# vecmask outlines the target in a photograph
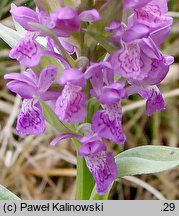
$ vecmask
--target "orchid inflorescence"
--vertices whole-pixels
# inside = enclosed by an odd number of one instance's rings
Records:
[[[165,77],[169,71],[169,67],[174,61],[173,57],[162,53],[159,48],[169,34],[173,19],[166,15],[168,9],[166,0],[160,0],[156,1],[152,0],[124,0],[123,5],[123,14],[130,14],[126,23],[114,20],[108,26],[104,26],[109,42],[114,48],[112,52],[105,51],[99,58],[93,59],[85,53],[79,51],[82,47],[70,39],[74,35],[87,35],[89,28],[103,19],[100,12],[109,1],[104,2],[99,11],[95,9],[84,10],[76,9],[62,5],[60,9],[50,12],[45,11],[37,5],[36,11],[22,6],[11,9],[11,14],[16,23],[20,24],[26,31],[26,32],[19,42],[11,50],[9,54],[10,58],[18,60],[21,65],[27,68],[23,73],[13,73],[3,76],[7,80],[11,80],[6,84],[9,90],[21,96],[23,99],[21,110],[18,116],[16,130],[21,135],[38,135],[45,132],[45,119],[42,107],[40,101],[45,102],[54,112],[62,124],[74,125],[78,127],[89,126],[82,133],[78,133],[78,131],[73,128],[72,132],[61,134],[52,141],[50,145],[54,146],[63,139],[72,138],[76,138],[82,144],[78,150],[78,155],[85,158],[86,164],[95,179],[98,194],[105,194],[113,182],[117,177],[117,167],[112,153],[108,152],[104,139],[108,140],[121,145],[125,143],[126,137],[123,132],[122,127],[122,110],[121,101],[126,99],[133,94],[137,94],[146,100],[146,111],[148,116],[165,109],[165,103],[161,93],[157,86]],[[55,65],[51,64],[42,69],[38,74],[42,59],[46,56],[55,59],[57,63],[63,67],[62,71]],[[88,106],[92,100],[96,100],[99,106],[97,110],[92,114],[91,118],[87,118],[91,111]],[[39,38],[44,40],[45,44],[39,43]],[[58,76],[58,86],[53,84],[57,81]],[[95,43],[98,48],[100,43]]]

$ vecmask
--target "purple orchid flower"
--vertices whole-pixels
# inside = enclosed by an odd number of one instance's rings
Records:
[[[97,133],[102,137],[113,141],[118,144],[123,144],[126,138],[122,130],[122,110],[119,101],[127,95],[124,89],[125,83],[114,83],[114,73],[111,66],[109,62],[103,62],[101,63],[96,63],[89,67],[85,73],[85,78],[90,79],[93,89],[92,94],[103,104],[104,110],[96,112],[93,117],[92,122],[92,130]]]
[[[165,109],[166,109],[165,101],[164,100],[162,95],[160,91],[156,85],[152,86],[136,85],[132,85],[126,89],[126,93],[127,97],[129,96],[137,93],[138,94],[143,98],[146,99],[146,111],[148,116],[152,116],[155,112],[159,112]]]
[[[168,11],[167,2],[166,0],[161,0],[157,1],[152,0],[148,1],[129,1],[124,5],[128,8],[130,6],[134,8],[134,14],[131,15],[128,20],[128,26],[122,37],[123,41],[128,42],[145,37],[148,37],[149,35],[156,34],[156,32],[162,36],[160,39],[161,43],[165,40],[169,32],[171,26],[173,22],[172,18],[165,15]],[[161,30],[162,34],[160,32]]]
[[[44,133],[45,129],[45,122],[40,104],[36,102],[32,99],[23,99],[21,110],[18,116],[16,128],[17,132],[22,135],[38,135]]]
[[[19,43],[16,48],[12,49],[10,53],[10,57],[18,60],[21,64],[25,66],[30,67],[36,66],[39,62],[42,56],[42,52],[39,45],[35,40],[37,36],[43,36],[43,37],[48,36],[43,32],[42,32],[34,26],[33,27],[32,23],[37,23],[42,25],[50,29],[55,33],[64,49],[71,55],[75,53],[75,46],[64,39],[65,38],[70,37],[71,34],[80,30],[80,23],[83,21],[87,22],[91,22],[98,21],[100,17],[99,13],[95,9],[84,11],[79,14],[75,9],[68,7],[63,7],[49,15],[42,11],[37,10],[36,12],[26,7],[17,7],[12,9],[11,8],[11,12],[13,19],[28,31],[24,38]],[[57,47],[52,39],[47,37],[47,50],[55,52],[54,48]]]
[[[26,70],[23,74],[16,73],[6,74],[4,78],[11,81],[7,83],[7,88],[13,92],[20,95],[21,97],[25,99],[22,104],[21,110],[18,117],[17,124],[16,128],[18,133],[24,135],[37,135],[43,133],[45,129],[45,121],[43,115],[41,106],[37,99],[42,99],[48,101],[52,101],[57,99],[57,93],[55,92],[48,91],[49,88],[55,80],[57,72],[57,68],[53,67],[54,66],[50,66],[42,70],[39,77],[30,69]]]
[[[159,90],[157,86],[152,86],[148,87],[139,91],[139,94],[145,99],[147,99],[146,104],[146,111],[148,116],[152,116],[155,112],[160,112],[162,110],[166,109],[166,106],[162,95]]]
[[[111,64],[114,66],[114,71],[120,75],[121,76],[127,78],[130,83],[141,83],[147,85],[154,85],[159,83],[164,79],[167,74],[169,70],[169,65],[173,63],[173,57],[165,55],[162,54],[158,48],[154,43],[151,38],[146,38],[148,39],[142,39],[129,43],[124,43],[123,41],[123,48],[118,51],[111,56],[110,59]]]
[[[50,145],[54,146],[59,142],[64,139],[70,138],[74,137],[78,139],[82,144],[79,150],[79,156],[81,156],[85,158],[87,166],[89,170],[92,174],[94,178],[95,179],[97,192],[101,195],[105,194],[111,186],[113,182],[117,177],[117,167],[113,156],[111,152],[107,152],[106,150],[106,146],[102,141],[97,134],[91,134],[87,135],[83,137],[81,137],[75,134],[63,134],[59,136],[52,141]]]
[[[91,94],[97,98],[101,95],[101,91],[104,85],[108,85],[113,83],[114,81],[114,72],[112,67],[110,63],[108,62],[101,62],[99,63],[94,63],[90,66],[88,68],[85,73],[84,77],[88,80],[89,79],[92,85],[93,89],[91,90]]]
[[[57,115],[62,122],[75,123],[82,122],[86,116],[86,111],[85,106],[87,103],[87,98],[85,94],[86,93],[81,92],[82,90],[85,86],[86,82],[84,78],[83,74],[80,70],[71,68],[63,71],[63,73],[59,81],[60,86],[61,85],[65,87],[64,88],[56,103],[56,107],[55,111]]]
[[[9,56],[10,58],[18,60],[20,63],[21,64],[27,67],[32,67],[38,65],[42,56],[42,51],[40,46],[36,41],[37,34],[28,32],[19,42],[15,48],[11,49]]]
[[[122,129],[122,109],[119,103],[114,103],[112,104],[104,105],[104,110],[96,112],[93,117],[92,122],[92,130],[97,133],[102,137],[110,140],[116,143],[117,144],[124,144],[126,139]]]
[[[40,10],[34,11],[32,9],[25,7],[21,6],[23,7],[17,7],[10,10],[11,14],[15,21],[21,25],[22,27],[28,31],[33,32],[38,32],[40,31],[31,24],[32,23],[38,23],[50,29],[59,37],[68,37],[72,34],[70,33],[76,32],[80,30],[80,23],[81,21],[88,22],[94,22],[99,20],[100,16],[97,10],[93,9],[84,11],[79,14],[77,13],[79,12],[74,9],[69,7],[63,7],[56,11],[48,15],[43,11]],[[44,33],[40,32],[40,35],[44,36]]]

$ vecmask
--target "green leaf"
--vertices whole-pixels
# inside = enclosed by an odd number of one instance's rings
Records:
[[[110,43],[108,38],[98,33],[90,31],[86,31],[86,34],[90,35],[94,40],[98,43],[109,53],[113,53],[115,50],[115,46],[111,43]]]
[[[91,194],[95,184],[94,180],[89,170],[86,165],[85,159],[84,158],[77,155],[77,178],[76,183],[77,181],[76,190],[76,199],[79,200],[89,200]],[[78,151],[79,147],[80,149],[81,143],[76,139],[72,139],[73,142],[76,147],[78,153]]]
[[[175,148],[171,147],[148,145],[149,146],[143,146],[130,149],[119,154],[115,157],[115,159],[118,169],[118,177],[122,177],[126,176],[144,174],[150,174],[165,171],[173,168],[179,166],[179,148]],[[95,200],[106,200],[108,197],[109,193],[106,194],[102,196],[99,196],[96,191],[95,186],[91,195],[90,199]]]
[[[119,177],[142,174],[147,174],[159,172],[171,169],[179,165],[179,148],[168,147],[162,146],[156,146],[152,145],[150,146],[143,146],[130,149],[121,153],[115,157],[116,162],[118,167]]]
[[[7,189],[1,185],[0,186],[0,200],[19,200],[21,199]]]
[[[42,101],[40,101],[40,103],[43,109],[43,112],[45,116],[45,118],[49,124],[55,128],[60,134],[65,133],[73,133],[70,129],[65,126],[58,118],[56,115],[46,103]]]
[[[96,185],[93,189],[92,194],[91,192],[90,200],[107,200],[109,195],[109,190],[106,194],[102,195],[99,195],[96,191]]]
[[[14,48],[22,37],[18,32],[1,24],[0,25],[0,38],[6,42],[11,48]]]

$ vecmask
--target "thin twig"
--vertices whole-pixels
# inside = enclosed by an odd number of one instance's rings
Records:
[[[16,118],[18,113],[20,104],[21,102],[21,98],[18,96],[17,95],[13,106],[13,107],[11,111],[11,113],[5,126],[0,135],[0,141],[2,141],[2,145],[0,153],[0,156],[2,159],[6,150],[9,138],[11,133],[10,132]]]
[[[45,170],[41,169],[23,169],[22,172],[27,175],[43,176],[76,176],[76,169],[70,168],[59,168],[57,169],[43,169]]]
[[[157,199],[162,200],[166,200],[166,198],[157,190],[149,184],[133,176],[127,176],[122,178],[133,183],[140,186],[141,187],[145,189],[155,196]]]

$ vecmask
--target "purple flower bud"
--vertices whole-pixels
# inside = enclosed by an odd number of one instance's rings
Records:
[[[55,12],[51,15],[52,20],[56,23],[56,28],[61,29],[68,34],[72,33],[73,32],[79,31],[80,27],[80,20],[77,11],[69,7],[65,7]]]
[[[26,7],[22,7],[24,6],[20,7],[17,7],[10,10],[12,16],[14,20],[18,23],[25,29],[28,31],[36,31],[38,30],[29,23],[31,22],[38,23],[39,21],[38,17],[38,13],[37,13],[31,9]]]
[[[95,9],[90,9],[92,10],[87,10],[80,13],[79,17],[81,21],[88,22],[94,22],[100,20],[101,18],[97,10]]]

